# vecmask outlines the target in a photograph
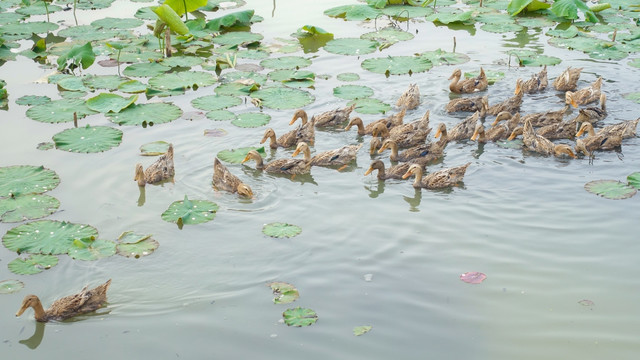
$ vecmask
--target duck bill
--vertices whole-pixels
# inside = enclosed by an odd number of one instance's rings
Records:
[[[244,163],[250,160],[250,156],[248,155],[240,162],[243,163]]]
[[[479,134],[479,133],[477,130],[475,131],[474,132],[470,139],[472,141],[476,141],[477,138]]]
[[[291,121],[290,120],[289,125],[293,125],[296,121],[297,119],[297,117],[293,117]]]
[[[384,151],[385,150],[388,148],[388,145],[384,144],[377,152],[379,153],[377,154],[382,154]]]
[[[15,316],[17,317],[21,316],[28,307],[26,304],[23,304],[21,308],[16,312]]]
[[[441,135],[442,131],[438,128],[434,136],[434,138],[439,138]]]
[[[293,157],[297,156],[300,152],[300,149],[297,149],[293,152],[292,157]]]
[[[514,132],[506,139],[509,141],[510,141],[514,140],[516,136],[517,136],[515,132]]]
[[[522,87],[521,83],[519,82],[517,82],[516,87],[514,93],[514,95],[516,95],[521,91]]]
[[[407,179],[412,174],[411,171],[407,171],[402,177],[402,179]]]
[[[368,170],[363,174],[366,176],[370,174],[373,170],[373,167],[369,167]]]

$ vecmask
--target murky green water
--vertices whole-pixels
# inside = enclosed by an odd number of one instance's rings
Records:
[[[56,95],[55,85],[33,84],[48,71],[23,58],[0,67],[0,78],[7,80],[11,109],[0,118],[1,166],[21,164],[43,165],[57,172],[63,182],[49,194],[61,200],[61,209],[49,218],[94,225],[106,240],[128,230],[153,234],[161,245],[153,255],[136,260],[115,256],[94,262],[73,261],[63,255],[56,267],[35,276],[16,276],[5,267],[16,255],[0,246],[0,279],[20,279],[27,285],[21,293],[0,296],[0,349],[3,359],[126,358],[233,358],[466,359],[635,359],[639,350],[640,294],[634,272],[639,271],[637,234],[640,197],[613,202],[585,192],[583,184],[596,179],[623,179],[640,168],[640,143],[637,138],[625,140],[621,152],[601,152],[591,165],[587,159],[567,160],[541,157],[490,144],[450,143],[443,161],[429,170],[471,162],[463,186],[449,191],[416,191],[405,181],[378,182],[374,176],[363,176],[372,158],[361,150],[355,166],[344,172],[314,167],[311,176],[291,180],[253,171],[253,165],[229,167],[247,181],[257,195],[252,202],[214,191],[210,185],[214,154],[223,149],[256,145],[265,128],[241,129],[228,123],[180,120],[150,128],[124,127],[123,145],[104,153],[90,155],[36,150],[36,145],[70,125],[37,123],[25,117],[25,108],[12,102],[23,94]],[[458,51],[471,56],[471,62],[460,66],[466,72],[481,67],[505,72],[505,78],[488,89],[493,103],[511,95],[517,77],[528,78],[537,68],[507,68],[506,47],[545,48],[545,54],[563,58],[563,63],[548,70],[551,80],[567,66],[584,67],[580,88],[603,75],[609,113],[605,125],[639,117],[640,107],[620,96],[635,89],[640,71],[619,62],[590,60],[585,54],[549,47],[539,28],[522,34],[467,33],[419,21],[408,26],[417,38],[386,49],[383,54],[404,55],[441,48],[451,51],[454,35]],[[338,72],[356,72],[362,77],[357,83],[373,88],[377,99],[393,104],[410,82],[418,82],[422,96],[422,106],[406,115],[412,121],[431,108],[431,124],[445,122],[449,127],[461,119],[444,113],[452,67],[440,66],[425,73],[387,78],[360,69],[363,58],[336,56],[319,50],[310,71],[333,76],[316,82],[316,102],[306,108],[312,114],[345,105],[332,94]],[[277,1],[275,12],[271,1],[251,1],[243,9],[252,8],[266,20],[251,27],[268,41],[287,36],[306,23],[319,26],[343,38],[371,31],[371,25],[328,18],[321,11],[347,2]],[[13,317],[24,294],[37,293],[46,305],[89,284],[94,285],[112,277],[108,307],[74,322],[36,324],[31,311],[19,318]],[[146,187],[144,206],[138,206],[140,192],[133,179],[134,163],[153,161],[137,156],[139,145],[158,139],[175,144],[176,183]],[[159,219],[168,204],[185,196],[215,201],[221,207],[214,221],[180,229]],[[316,310],[319,321],[308,328],[290,328],[280,322],[287,305],[274,305],[267,281],[287,281],[297,286],[302,297],[293,304]],[[316,132],[316,152],[364,141],[353,132]],[[525,96],[522,113],[560,108],[563,99],[550,89],[539,95]],[[262,235],[262,225],[276,220],[302,226],[302,235],[282,241]],[[82,14],[81,24],[105,16],[132,16],[140,5],[121,1],[108,10]],[[287,131],[292,111],[267,110],[277,134]],[[169,99],[188,112],[191,98],[212,93],[212,86]],[[457,277],[468,270],[488,274],[481,285],[465,284]],[[204,130],[219,127],[229,131],[226,137],[203,137]],[[353,327],[372,324],[372,331],[360,337],[352,336]],[[111,124],[98,114],[82,121],[94,125]],[[111,75],[116,69],[93,66],[90,70]],[[51,19],[73,21],[66,11]],[[251,104],[232,109],[237,112],[254,111]],[[277,150],[273,157],[290,156],[290,151]],[[15,225],[0,223],[1,234]],[[361,115],[366,122],[379,118],[374,115]],[[579,304],[582,299],[592,300],[592,307]]]

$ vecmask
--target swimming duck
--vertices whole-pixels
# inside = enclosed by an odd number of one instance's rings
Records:
[[[502,131],[497,128],[506,129],[507,133],[503,135],[502,139],[506,139],[513,130],[518,126],[521,121],[520,113],[518,112],[512,114],[507,111],[503,111],[498,114],[494,120],[491,125],[492,127],[486,132],[489,134]],[[504,124],[499,124],[502,120],[506,120]],[[494,136],[490,135],[489,138]],[[492,129],[496,128],[496,130]]]
[[[242,196],[250,197],[254,196],[253,195],[251,188],[247,185],[242,182],[238,177],[234,175],[220,162],[218,158],[215,158],[214,163],[214,171],[212,181],[213,187],[218,190],[222,190],[227,191],[231,193],[237,193]]]
[[[482,67],[480,69],[480,73],[476,78],[465,79],[461,80],[462,76],[462,73],[460,69],[455,69],[454,71],[448,80],[452,80],[449,86],[450,91],[454,93],[471,93],[486,90],[488,86],[488,80],[484,71]]]
[[[309,122],[305,112],[305,116],[299,117],[293,117],[289,124],[290,125],[294,124],[298,118],[301,119],[301,123],[296,130],[296,137],[300,139],[298,142],[302,141],[307,143],[313,145],[315,141],[315,129],[314,131],[315,124],[315,120],[313,117]]]
[[[584,105],[592,102],[596,102],[600,100],[602,80],[602,77],[600,77],[589,86],[581,89],[574,92],[568,90],[565,94],[565,103],[570,104],[576,109],[579,105]]]
[[[338,149],[326,151],[317,154],[311,158],[311,166],[340,166],[347,165],[356,158],[358,150],[362,147],[363,144],[359,144],[357,145],[347,145],[342,147]]]
[[[402,178],[405,179],[412,175],[416,175],[413,184],[414,189],[415,188],[440,189],[456,185],[463,180],[465,174],[468,167],[471,163],[470,162],[464,165],[452,168],[443,169],[427,175],[423,177],[423,168],[416,164],[412,164]]]
[[[485,143],[489,141],[497,141],[504,138],[507,138],[510,133],[507,124],[499,124],[493,127],[486,131],[482,123],[477,123],[475,130],[470,140],[475,141],[479,143]]]
[[[580,137],[586,132],[588,137],[582,139],[585,149],[589,152],[596,150],[611,150],[620,147],[623,139],[622,134],[620,133],[608,131],[609,132],[602,132],[595,133],[595,132],[591,123],[583,122],[575,137]],[[586,152],[585,155],[589,155]]]
[[[419,88],[417,84],[410,84],[408,89],[403,93],[397,101],[396,106],[400,108],[404,108],[408,110],[414,109],[418,107],[420,103],[420,95]]]
[[[503,111],[507,111],[511,113],[518,112],[522,103],[523,97],[523,91],[522,87],[516,86],[515,95],[508,99],[500,103],[490,106],[487,111],[488,114],[495,115]]]
[[[546,88],[548,84],[547,71],[547,66],[545,65],[543,69],[537,74],[533,74],[529,80],[523,82],[520,78],[517,81],[517,87],[519,82],[522,88],[524,93],[530,94],[542,91]]]
[[[370,149],[369,153],[373,156],[378,150],[381,147],[382,143],[382,139],[379,137],[372,137],[370,141]]]
[[[565,154],[573,158],[576,157],[571,148],[565,144],[555,144],[543,136],[536,134],[530,121],[526,121],[522,127],[523,143],[528,150],[545,155],[551,155],[560,156]]]
[[[267,139],[271,140],[269,144],[270,148],[275,149],[279,147],[287,148],[291,147],[296,146],[298,142],[302,141],[306,141],[311,140],[307,137],[310,135],[309,132],[303,131],[299,131],[299,129],[295,129],[288,132],[284,134],[277,138],[275,132],[272,128],[267,128],[260,142],[261,144],[265,143]]]
[[[389,129],[395,126],[403,124],[403,120],[406,113],[406,109],[404,107],[400,112],[389,116],[385,118],[374,121],[364,126],[361,118],[357,117],[351,119],[347,125],[344,130],[347,131],[353,126],[357,126],[358,130],[358,135],[371,135],[373,129],[378,123],[382,123]]]
[[[296,156],[301,150],[304,155],[304,159],[277,159],[264,165],[261,155],[256,150],[250,150],[242,162],[243,163],[252,159],[256,161],[256,168],[272,173],[293,174],[298,174],[309,173],[311,166],[311,158],[310,151],[307,144],[304,142],[299,142],[292,156]]]
[[[111,282],[111,278],[103,284],[91,289],[86,286],[79,293],[61,298],[53,302],[47,310],[44,310],[41,302],[36,295],[26,295],[20,308],[17,312],[16,316],[22,315],[27,308],[32,307],[35,313],[35,319],[40,322],[47,322],[51,320],[62,320],[97,310],[106,302],[106,293]]]
[[[393,139],[399,147],[410,147],[425,142],[426,138],[432,129],[429,126],[429,117],[430,111],[427,111],[420,120],[413,121],[413,122],[396,126],[390,129],[387,128],[383,123],[376,123],[372,130],[372,136],[379,136],[386,139],[387,138]]]
[[[488,96],[482,96],[484,97],[477,96],[479,97],[462,97],[450,100],[448,104],[445,106],[445,110],[449,113],[456,112],[471,112],[480,111],[484,108],[485,112],[488,108]]]
[[[624,121],[619,123],[606,126],[599,130],[597,134],[609,135],[610,134],[619,134],[624,139],[634,137],[636,136],[636,130],[637,126],[640,121],[640,118],[634,120],[630,120]]]
[[[480,117],[480,112],[475,112],[475,113],[456,125],[447,132],[448,140],[465,140],[470,138],[473,134],[477,122]]]
[[[368,169],[364,174],[365,176],[370,174],[373,170],[378,170],[377,177],[379,180],[394,179],[402,179],[402,175],[406,172],[411,164],[407,162],[392,166],[386,169],[384,163],[380,160],[374,160]]]
[[[136,164],[134,180],[138,183],[139,186],[144,186],[148,183],[153,184],[169,179],[175,175],[174,160],[173,161],[174,151],[171,143],[166,153],[162,155],[144,171],[141,163]]]
[[[583,115],[579,114],[577,116],[570,120],[544,126],[541,127],[535,132],[539,135],[551,140],[562,139],[570,139],[574,138],[579,123],[584,120]]]
[[[416,158],[428,156],[431,158],[431,161],[438,159],[442,154],[442,152],[438,153],[431,153],[430,148],[432,144],[428,144],[424,143],[409,148],[399,153],[397,143],[392,139],[387,139],[383,141],[382,146],[378,152],[379,153],[383,153],[387,149],[391,149],[390,160],[396,162],[396,161],[405,162],[412,160]]]
[[[601,93],[600,98],[600,107],[591,106],[589,107],[579,109],[580,114],[582,115],[580,122],[584,122],[586,121],[592,123],[592,124],[600,120],[602,120],[607,116],[606,103],[606,95],[603,93]]]
[[[317,114],[312,117],[312,121],[317,128],[323,127],[336,126],[340,126],[345,122],[349,120],[350,113],[356,108],[356,104],[350,105],[352,106],[332,110]],[[295,112],[291,121],[290,125],[294,123],[298,118],[302,119],[303,125],[308,119],[308,115],[304,110],[300,109]]]
[[[564,109],[556,110],[551,110],[544,112],[529,114],[523,117],[521,121],[529,120],[534,127],[540,127],[548,125],[556,124],[562,121],[566,112],[569,108],[569,105],[565,105]]]
[[[581,71],[584,69],[582,68],[571,68],[570,66],[557,77],[552,84],[556,90],[560,91],[564,91],[575,90],[577,87],[577,83],[579,79]]]

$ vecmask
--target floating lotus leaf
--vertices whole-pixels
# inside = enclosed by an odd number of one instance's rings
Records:
[[[480,29],[481,29],[488,32],[498,33],[517,32],[521,31],[525,28],[523,26],[513,23],[505,23],[501,24],[485,24],[480,27]]]
[[[471,60],[467,55],[461,53],[449,52],[445,51],[441,49],[437,49],[437,50],[425,52],[419,55],[426,58],[431,62],[433,66],[448,65],[453,65],[465,63]]]
[[[525,27],[530,28],[542,28],[554,26],[555,22],[544,17],[518,17],[516,20],[517,23]]]
[[[373,95],[374,91],[370,88],[366,86],[358,85],[343,85],[333,89],[334,96],[344,99],[350,100],[362,98],[367,98]]]
[[[213,74],[205,72],[190,71],[188,72],[178,72],[161,74],[149,79],[149,85],[160,90],[168,90],[178,88],[193,88],[194,90],[200,87],[209,86],[216,83],[217,79]]]
[[[239,105],[243,102],[239,97],[224,95],[207,95],[197,98],[193,99],[191,102],[192,106],[198,109],[208,111],[219,110]]]
[[[177,96],[185,94],[185,89],[183,88],[171,89],[162,90],[151,88],[147,88],[146,93],[145,91],[146,96],[148,99],[154,97],[154,96],[163,97]],[[144,122],[143,125],[145,124]]]
[[[120,83],[118,86],[118,90],[125,93],[141,93],[146,91],[147,87],[146,85],[137,80],[130,80]]]
[[[138,95],[133,95],[128,98],[125,98],[121,96],[116,94],[106,93],[102,93],[94,97],[90,98],[86,101],[87,107],[94,111],[105,113],[112,112],[117,113],[131,105],[138,99]]]
[[[247,50],[243,50],[236,53],[237,58],[244,59],[261,60],[269,57],[269,53],[265,52],[266,51],[249,49]]]
[[[428,70],[432,67],[432,63],[428,59],[417,56],[388,56],[386,57],[372,58],[364,60],[362,63],[362,67],[366,70],[376,73],[388,75],[400,75],[423,72]]]
[[[244,84],[236,82],[232,83],[222,84],[215,88],[214,92],[219,95],[238,96],[248,96],[253,91],[257,90],[259,87],[255,84]]]
[[[67,253],[68,249],[72,246],[75,239],[97,237],[98,233],[92,226],[51,220],[40,220],[20,225],[9,230],[3,237],[3,243],[7,249],[21,253],[42,254],[50,254],[54,255]]]
[[[84,98],[87,94],[87,92],[85,91],[59,91],[60,96],[64,99],[80,99]]]
[[[132,231],[126,231],[121,234],[117,239],[118,243],[125,244],[134,244],[149,238],[152,236],[150,234],[144,235],[139,234],[135,233]]]
[[[247,32],[228,32],[213,38],[213,43],[221,45],[225,45],[236,46],[246,45],[257,42],[261,41],[264,37],[260,34],[253,33]]]
[[[474,284],[478,284],[482,282],[486,279],[486,275],[484,273],[478,272],[467,272],[460,275],[460,279],[465,282],[468,283]]]
[[[69,99],[62,99],[58,100],[53,100],[47,103],[31,107],[26,112],[27,117],[37,121],[48,123],[73,122],[74,118],[74,113],[76,113],[78,118],[83,118],[88,115],[96,114],[97,113],[88,108],[83,100],[79,99],[67,100]]]
[[[117,18],[107,17],[93,21],[90,25],[96,28],[117,29],[132,29],[141,26],[144,22],[138,19],[126,18]]]
[[[264,157],[266,155],[264,147],[257,148],[253,147],[242,147],[244,148],[239,148],[227,150],[223,150],[218,152],[216,156],[222,161],[229,163],[236,164],[240,164],[250,150],[255,150]]]
[[[143,7],[139,9],[138,9],[134,15],[134,17],[139,19],[146,20],[154,20],[154,21],[158,19],[158,16],[152,11],[151,7]]]
[[[168,222],[187,224],[197,224],[207,222],[213,220],[218,209],[218,205],[212,202],[204,200],[189,200],[185,194],[184,200],[173,202],[165,212],[161,214],[162,219]]]
[[[489,70],[485,70],[485,72],[489,84],[493,84],[504,77],[505,76],[504,72]],[[473,78],[478,76],[479,74],[479,69],[478,71],[472,72],[466,72],[462,75],[466,78]]]
[[[640,58],[636,58],[628,62],[628,65],[633,67],[640,68]]]
[[[67,28],[60,30],[57,35],[66,37],[71,38],[75,40],[82,41],[97,41],[110,39],[115,37],[119,34],[116,31],[108,29],[99,29],[89,25],[81,25]]]
[[[69,256],[74,259],[88,261],[94,261],[102,258],[111,256],[116,253],[116,244],[112,241],[88,238],[83,239],[75,239],[72,245],[68,251]]]
[[[256,98],[262,101],[262,105],[269,108],[281,110],[282,109],[290,109],[301,108],[313,102],[315,99],[309,92],[302,90],[283,87],[273,87],[269,88],[266,88],[256,91],[251,94],[251,98]]]
[[[15,100],[16,104],[21,105],[25,105],[30,106],[39,105],[47,103],[51,101],[51,98],[47,96],[27,95],[25,95]]]
[[[585,184],[584,187],[587,191],[605,198],[614,200],[630,198],[636,194],[637,190],[633,187],[619,181],[613,180],[595,180]]]
[[[589,36],[580,35],[575,37],[566,39],[564,38],[552,38],[548,40],[548,43],[553,46],[564,48],[572,50],[577,50],[585,52],[593,51],[600,40]]]
[[[407,5],[398,5],[394,6],[389,6],[382,9],[381,10],[382,13],[391,17],[402,19],[423,17],[428,16],[434,13],[433,9],[430,7],[415,6]],[[441,1],[438,1],[438,5],[441,5]]]
[[[315,80],[315,73],[307,70],[275,70],[268,74],[269,78],[274,81],[281,81],[283,82],[288,81],[292,81]]]
[[[323,48],[328,52],[336,54],[358,56],[375,52],[379,44],[377,41],[367,39],[355,38],[343,38],[339,39],[335,39],[328,42]]]
[[[38,194],[43,193],[57,187],[60,182],[58,175],[52,170],[46,169],[42,166],[21,165],[17,166],[0,167],[0,197],[6,197],[17,196],[25,194]]]
[[[205,61],[201,58],[196,56],[171,56],[173,57],[165,58],[161,63],[162,65],[172,67],[184,67],[188,68],[200,65]]]
[[[354,21],[373,20],[381,14],[381,11],[367,5],[344,5],[325,10],[324,14],[331,17],[344,18],[345,20]]]
[[[275,222],[264,225],[262,231],[265,235],[276,238],[280,238],[285,237],[290,238],[299,235],[303,230],[298,226],[285,223]]]
[[[296,308],[288,309],[283,312],[284,322],[289,326],[297,326],[295,327],[309,326],[313,324],[318,320],[318,316],[313,310],[305,308],[297,307]]]
[[[342,74],[338,74],[336,78],[340,81],[348,82],[360,80],[360,76],[356,73],[340,73]]]
[[[514,24],[515,20],[510,16],[508,14],[495,12],[486,13],[480,14],[474,17],[474,21],[486,24]]]
[[[430,15],[425,18],[427,21],[438,22],[444,24],[448,24],[456,22],[465,22],[471,19],[473,12],[471,11],[461,12],[457,11],[449,12],[440,11],[440,12]]]
[[[377,99],[369,98],[362,99],[357,99],[352,101],[347,104],[348,107],[355,103],[356,105],[355,111],[362,114],[373,114],[384,113],[390,110],[391,106]]]
[[[85,86],[84,82],[83,82],[82,78],[78,77],[72,77],[63,79],[57,82],[58,89],[70,91],[84,92],[88,90]]]
[[[146,104],[135,104],[130,106],[118,113],[108,113],[109,120],[119,125],[135,125],[156,124],[167,123],[179,118],[182,114],[182,110],[175,105],[167,103],[148,103]]]
[[[285,304],[293,302],[299,298],[299,293],[297,289],[291,284],[283,282],[272,282],[267,284],[272,290],[274,295],[277,296],[273,300],[274,303],[279,304]]]
[[[584,13],[585,19],[591,22],[598,22],[598,20],[593,12],[589,8],[582,0],[556,0],[553,4],[550,9],[554,14],[558,16],[569,20],[573,20],[578,18],[578,10]]]
[[[132,243],[130,238],[126,242],[120,239],[120,242],[116,247],[117,254],[122,256],[129,257],[138,258],[149,255],[155,251],[159,247],[159,243],[154,239],[150,238],[150,235],[141,236],[132,233],[134,237],[138,238],[138,240]]]
[[[39,143],[36,148],[39,150],[50,150],[54,148],[55,146],[56,145],[52,142],[41,142],[43,143]]]
[[[234,125],[243,128],[252,128],[266,125],[270,121],[271,117],[270,115],[264,113],[250,112],[248,113],[243,113],[237,116],[238,117],[230,122]]]
[[[628,93],[624,95],[624,98],[635,102],[638,103],[640,103],[640,92],[636,92],[632,93]]]
[[[290,69],[297,69],[307,67],[311,65],[311,60],[302,57],[294,56],[281,56],[283,57],[264,59],[259,64],[265,68],[277,70]]]
[[[514,16],[520,13],[527,8],[527,11],[534,11],[548,8],[552,5],[536,0],[513,0],[508,3],[507,9],[506,9],[509,15]]]
[[[25,19],[27,16],[17,13],[13,12],[9,13],[1,13],[0,11],[0,25],[4,25],[14,23],[18,23]]]
[[[145,63],[141,63],[133,64],[128,66],[123,70],[123,74],[128,76],[145,77],[151,77],[166,73],[170,70],[170,67],[164,65],[159,63],[153,62],[147,62]]]
[[[587,53],[590,55],[588,56],[594,59],[615,60],[621,60],[627,57],[628,53],[622,50],[612,43],[606,44],[599,43],[594,49]]]
[[[640,189],[640,172],[635,172],[627,176],[628,185],[633,187],[637,189]]]
[[[519,58],[519,62],[521,66],[533,66],[556,65],[562,62],[560,58],[552,56],[542,55],[536,55],[534,56],[525,56]]]
[[[114,75],[91,75],[83,78],[83,83],[92,90],[103,89],[113,91],[117,90],[119,85],[123,82],[129,79]]]
[[[572,38],[578,36],[579,32],[580,32],[578,28],[576,26],[572,25],[567,28],[563,30],[559,29],[554,29],[547,31],[546,35],[549,36],[557,37],[562,38]]]
[[[34,2],[29,6],[23,7],[16,9],[16,13],[29,16],[34,15],[46,15],[47,13],[51,14],[62,10],[63,9],[59,6],[51,4],[47,4],[45,7],[44,1],[40,2]]]
[[[85,10],[89,10],[102,9],[110,7],[114,0],[77,0],[76,4],[76,8],[78,9]]]
[[[0,294],[7,294],[14,293],[19,291],[24,287],[24,283],[18,280],[3,280],[5,281],[0,281]]]
[[[29,38],[33,33],[38,34],[46,33],[57,29],[59,25],[49,22],[39,21],[41,22],[30,22],[10,24],[2,26],[1,31],[5,34],[12,34],[16,35],[21,34],[28,35]]]
[[[229,83],[237,81],[251,80],[258,84],[263,84],[268,81],[266,75],[255,72],[234,71],[232,72],[226,73],[221,76],[219,80],[223,83]]]
[[[144,144],[139,148],[142,156],[155,156],[162,155],[166,153],[168,149],[170,144],[164,141],[156,141]]]
[[[12,261],[8,264],[8,268],[12,273],[20,275],[30,275],[37,274],[54,266],[58,264],[58,257],[53,255],[32,254],[25,258],[17,258]]]
[[[40,194],[25,194],[8,198],[0,198],[0,222],[18,222],[26,220],[31,220],[41,218],[49,215],[55,212],[60,207],[60,202],[52,196]]]
[[[122,141],[123,134],[121,130],[105,126],[96,126],[92,127],[88,125],[85,127],[73,128],[64,130],[54,135],[53,140],[58,149],[71,152],[82,153],[93,153],[106,151],[112,148],[119,146]]]
[[[365,39],[376,41],[379,43],[393,44],[400,41],[407,41],[413,39],[414,35],[408,32],[400,30],[396,28],[392,27],[387,27],[377,31],[366,33],[360,36],[360,38]]]
[[[372,326],[358,326],[353,328],[353,334],[356,336],[360,336],[368,332],[372,329]]]

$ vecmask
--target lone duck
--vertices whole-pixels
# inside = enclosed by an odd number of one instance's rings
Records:
[[[166,153],[159,158],[144,171],[142,164],[138,163],[136,166],[134,179],[138,184],[140,186],[144,186],[148,183],[153,184],[169,179],[175,175],[174,160],[173,162],[174,155],[174,151],[171,143]]]

